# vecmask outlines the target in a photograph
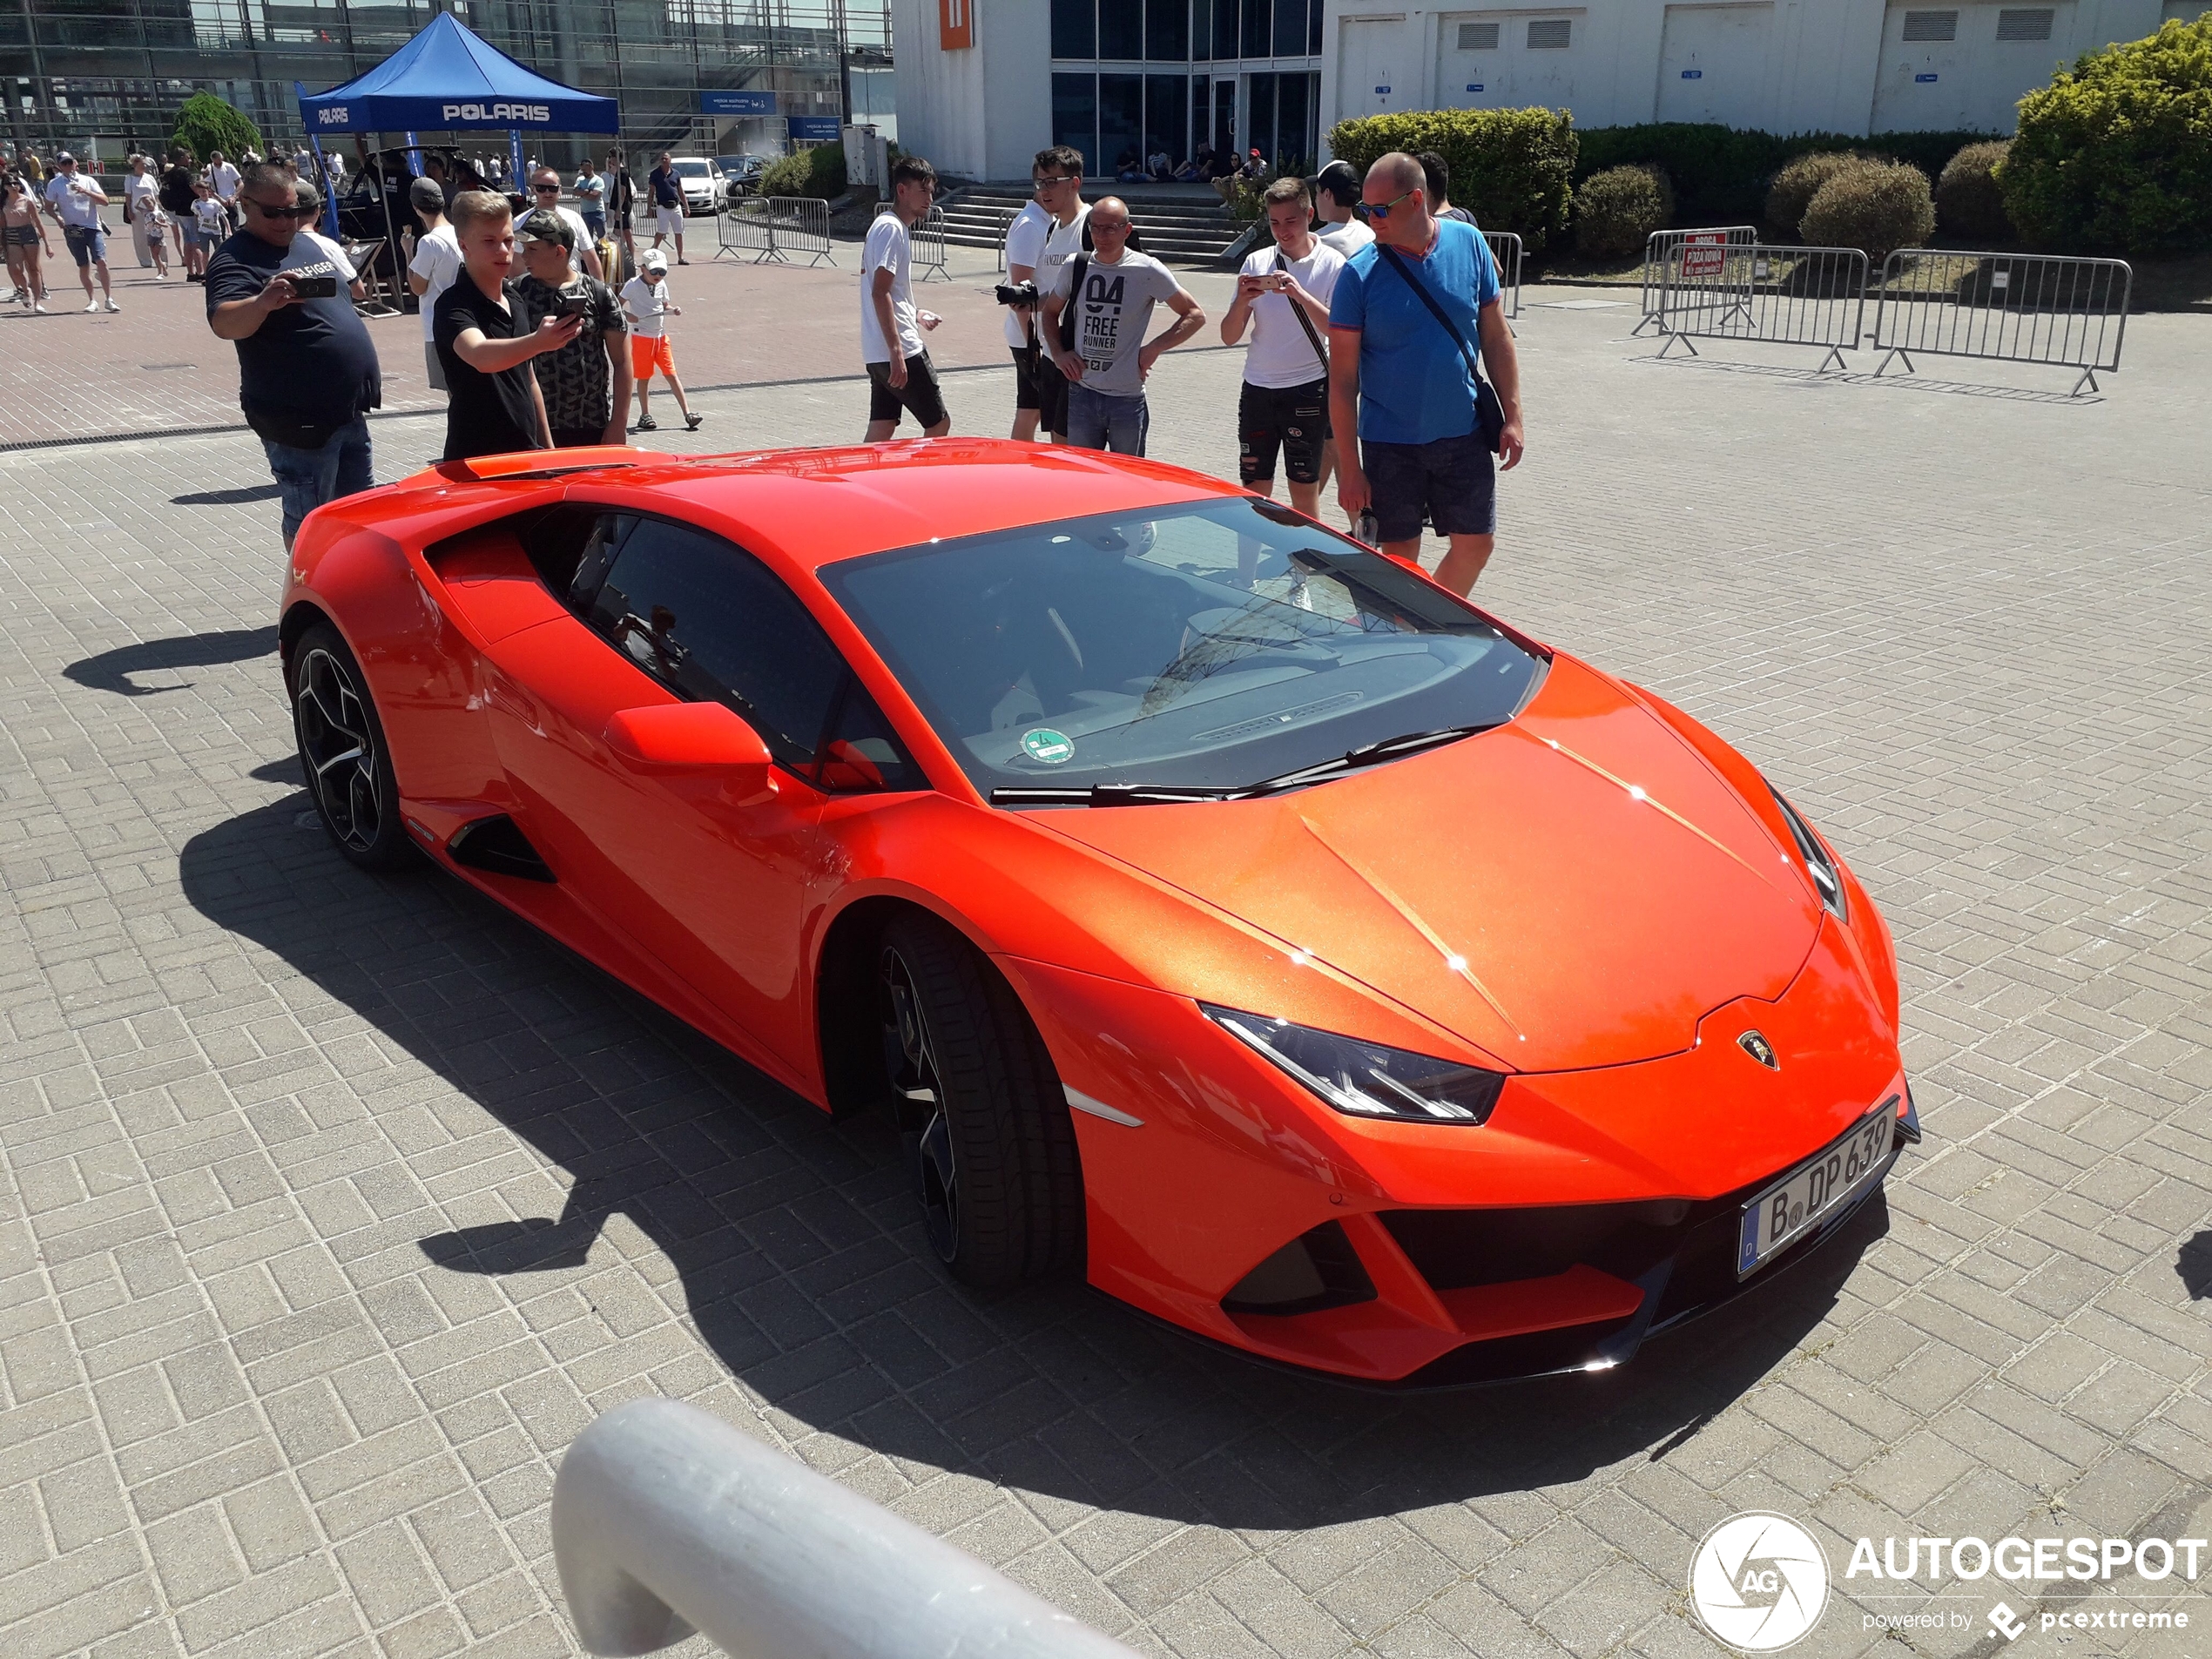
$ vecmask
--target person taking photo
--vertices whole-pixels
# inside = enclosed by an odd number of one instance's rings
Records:
[[[570,264],[572,230],[565,217],[538,209],[527,215],[516,230],[525,273],[516,289],[527,326],[534,330],[550,318],[572,314],[580,320],[577,333],[568,345],[535,358],[534,365],[555,448],[624,444],[633,381],[624,318],[618,300],[601,280],[574,272]]]
[[[549,315],[532,327],[514,289],[516,238],[511,210],[504,197],[487,192],[463,192],[454,199],[451,219],[462,251],[462,272],[434,307],[434,337],[449,390],[444,461],[554,447],[544,401],[532,364],[534,358],[570,345],[581,329],[581,317],[565,313]]]
[[[1318,518],[1321,491],[1334,460],[1328,413],[1329,373],[1325,341],[1331,299],[1345,261],[1310,231],[1312,199],[1303,180],[1285,177],[1268,185],[1262,200],[1275,246],[1256,252],[1245,260],[1220,330],[1223,344],[1234,347],[1251,327],[1238,404],[1240,477],[1245,487],[1272,497],[1278,453],[1284,458],[1291,504],[1306,516]]]

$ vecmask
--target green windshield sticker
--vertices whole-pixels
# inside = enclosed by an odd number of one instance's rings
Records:
[[[1043,765],[1056,765],[1067,763],[1075,754],[1075,745],[1072,740],[1060,732],[1048,728],[1036,728],[1025,732],[1021,739],[1023,749],[1031,759]]]

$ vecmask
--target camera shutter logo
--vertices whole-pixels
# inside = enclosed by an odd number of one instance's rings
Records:
[[[1720,1642],[1745,1653],[1772,1653],[1791,1646],[1814,1629],[1825,1608],[1831,1582],[1826,1558],[1818,1541],[1797,1522],[1772,1513],[1751,1512],[1732,1516],[1709,1531],[1693,1555],[1689,1584],[1691,1602],[1702,1623]]]

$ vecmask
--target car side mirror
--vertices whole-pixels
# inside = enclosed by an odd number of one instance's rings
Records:
[[[718,771],[725,774],[725,792],[737,806],[759,805],[776,796],[779,787],[770,752],[759,733],[736,712],[720,703],[696,702],[635,708],[617,711],[609,721],[604,737],[614,752],[635,767],[655,770]]]

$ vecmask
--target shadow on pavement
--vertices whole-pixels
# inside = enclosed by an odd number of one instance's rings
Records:
[[[172,505],[229,505],[276,499],[281,496],[281,486],[273,483],[189,493],[171,498]]]
[[[1878,1198],[1813,1259],[1611,1372],[1414,1397],[1359,1390],[1261,1367],[1157,1326],[1076,1285],[980,1294],[950,1282],[929,1259],[888,1114],[835,1123],[457,883],[430,871],[377,880],[345,865],[289,796],[196,835],[181,854],[183,891],[203,915],[267,948],[506,1127],[574,1182],[557,1217],[477,1224],[421,1240],[431,1268],[507,1277],[573,1274],[621,1266],[601,1228],[624,1217],[664,1253],[681,1281],[667,1293],[721,1363],[783,1413],[876,1452],[1081,1503],[1234,1528],[1309,1528],[1506,1491],[1568,1484],[1627,1457],[1664,1458],[1782,1360],[1821,1319],[1888,1215]]]
[[[223,631],[143,642],[119,647],[68,664],[61,671],[66,678],[90,688],[136,698],[189,688],[190,680],[176,685],[145,686],[135,684],[127,676],[145,671],[210,666],[244,661],[274,652],[278,645],[278,629],[273,625],[258,628]]]
[[[2176,1271],[2190,1299],[2196,1300],[2212,1298],[2212,1231],[2199,1231],[2181,1245],[2176,1263]]]

